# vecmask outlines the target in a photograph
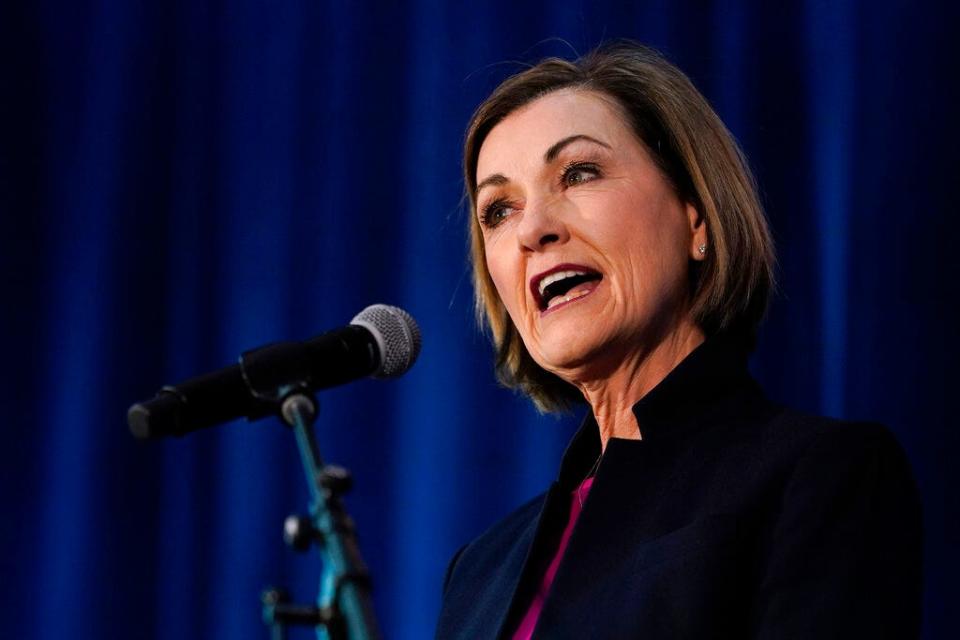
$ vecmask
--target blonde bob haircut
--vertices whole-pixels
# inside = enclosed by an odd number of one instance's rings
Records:
[[[476,309],[479,322],[489,329],[496,351],[496,373],[502,384],[525,393],[542,412],[561,411],[584,399],[576,388],[538,366],[529,354],[498,295],[486,265],[483,235],[476,214],[477,161],[480,150],[490,131],[512,112],[553,91],[569,88],[596,92],[613,99],[640,141],[683,201],[693,204],[706,223],[709,247],[704,261],[691,261],[689,300],[693,319],[709,338],[721,333],[738,337],[750,350],[774,283],[774,248],[754,180],[743,154],[730,132],[686,75],[651,48],[632,42],[620,42],[597,49],[574,62],[551,57],[505,80],[476,110],[467,129],[464,150],[465,183],[470,204],[470,239]]]

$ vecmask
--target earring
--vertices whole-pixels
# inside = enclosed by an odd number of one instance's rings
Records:
[[[707,246],[705,245],[707,244],[703,244],[699,245],[698,250],[701,256],[705,255]]]

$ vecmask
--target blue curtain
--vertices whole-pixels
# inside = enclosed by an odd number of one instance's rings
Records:
[[[3,280],[2,487],[0,635],[11,638],[265,639],[257,596],[266,584],[284,584],[303,602],[316,596],[319,560],[287,550],[281,539],[283,517],[306,507],[307,495],[292,435],[275,421],[239,422],[171,441],[139,443],[126,431],[125,408],[168,383],[232,363],[241,351],[266,342],[307,337],[343,324],[370,302],[396,303],[418,318],[425,340],[419,363],[398,382],[365,381],[322,393],[318,433],[325,456],[353,470],[357,484],[348,499],[374,579],[377,614],[389,638],[428,638],[438,611],[442,573],[453,550],[548,484],[579,416],[544,417],[493,381],[490,345],[473,324],[459,151],[470,111],[502,78],[544,55],[582,53],[606,38],[631,37],[658,47],[693,77],[744,146],[759,179],[780,252],[780,288],[751,366],[772,397],[811,412],[887,423],[911,458],[926,507],[925,638],[960,637],[954,611],[960,551],[958,435],[952,413],[958,340],[948,303],[958,297],[955,229],[957,169],[957,12],[952,3],[679,1],[408,2],[256,1],[12,1],[0,5],[0,256]]]

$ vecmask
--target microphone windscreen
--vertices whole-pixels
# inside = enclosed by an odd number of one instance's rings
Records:
[[[383,304],[375,304],[364,309],[354,317],[350,324],[362,326],[370,331],[380,348],[380,366],[372,375],[376,378],[390,378],[402,375],[415,363],[421,348],[421,334],[416,321],[405,311],[397,307]]]

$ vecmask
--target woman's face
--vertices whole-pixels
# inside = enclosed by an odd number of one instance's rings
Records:
[[[482,230],[487,266],[498,293],[530,354],[540,366],[567,379],[615,367],[631,354],[647,351],[679,329],[689,325],[688,261],[703,258],[696,248],[706,240],[706,230],[693,206],[681,201],[611,99],[594,92],[570,89],[553,92],[514,112],[492,129],[480,149],[477,167],[477,212]]]

